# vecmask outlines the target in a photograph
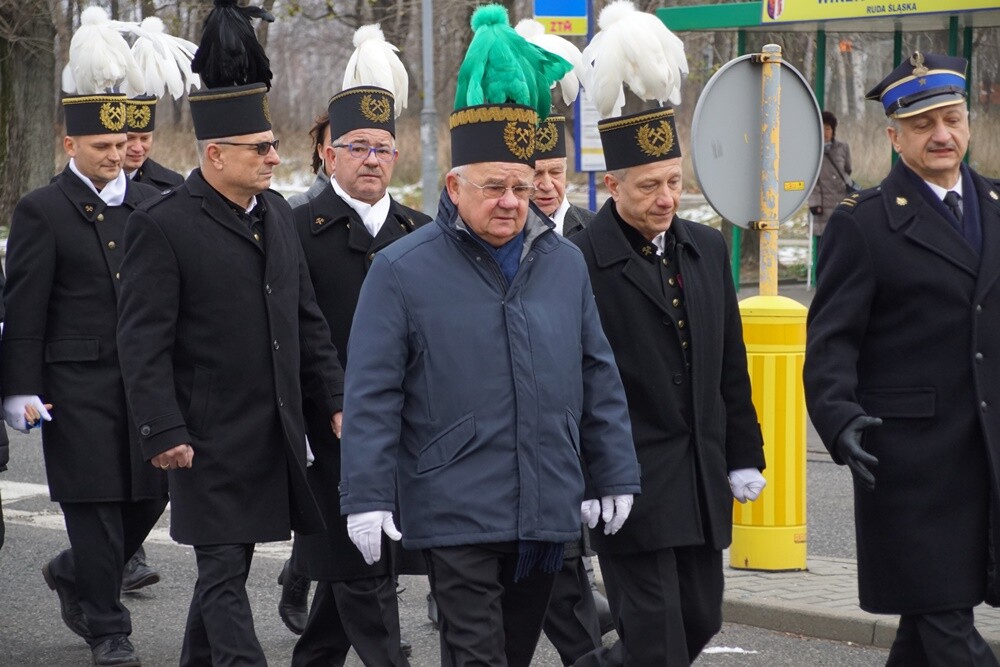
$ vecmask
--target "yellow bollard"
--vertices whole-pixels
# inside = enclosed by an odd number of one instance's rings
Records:
[[[805,570],[807,546],[806,517],[806,415],[802,377],[805,350],[807,308],[790,298],[778,296],[754,296],[740,302],[753,399],[763,431],[767,485],[756,501],[741,504],[734,501],[733,522],[733,540],[730,550],[730,564],[732,568],[775,571]]]

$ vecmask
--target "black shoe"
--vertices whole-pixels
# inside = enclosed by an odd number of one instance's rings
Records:
[[[281,572],[278,577],[278,584],[282,586],[282,592],[278,607],[279,616],[288,629],[296,635],[301,635],[305,629],[308,613],[308,594],[311,583],[308,578],[296,575],[290,572],[290,561],[286,560]]]
[[[432,595],[428,592],[427,597],[427,613],[428,617],[435,629],[440,629],[438,609],[436,602]]]
[[[160,581],[160,575],[156,570],[148,566],[146,562],[144,549],[141,545],[136,552],[125,565],[123,573],[121,589],[123,593],[130,593]]]
[[[594,587],[592,591],[598,617],[600,629],[602,635],[606,634],[615,628],[615,626],[608,601],[604,594]]]
[[[400,638],[400,648],[403,655],[408,658],[412,655],[412,646],[411,642],[404,638]]]
[[[42,574],[49,588],[55,591],[59,599],[61,617],[66,626],[77,635],[89,642],[91,638],[85,614],[80,606],[75,590],[68,586],[64,585],[51,573],[51,561],[42,567]]]
[[[141,667],[141,661],[133,646],[127,636],[121,635],[104,640],[92,648],[93,664],[100,666],[125,667]]]

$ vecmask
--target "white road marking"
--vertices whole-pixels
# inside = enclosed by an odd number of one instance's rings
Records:
[[[2,480],[0,484],[0,495],[4,504],[3,513],[5,522],[14,525],[23,525],[65,532],[65,525],[63,516],[57,504],[53,504],[51,508],[39,511],[28,511],[10,507],[11,503],[29,498],[38,497],[50,498],[47,485]],[[290,557],[292,541],[288,541],[256,544],[255,556],[284,560]],[[178,544],[170,537],[168,528],[153,528],[145,542],[189,548],[185,545]],[[165,513],[169,513],[170,507],[168,503]]]

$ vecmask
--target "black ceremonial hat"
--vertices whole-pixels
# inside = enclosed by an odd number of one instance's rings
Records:
[[[205,88],[188,94],[196,137],[200,140],[260,133],[271,129],[271,120],[266,94],[270,88],[272,75],[266,54],[256,38],[250,18],[259,18],[270,22],[275,18],[260,7],[239,5],[236,0],[214,0],[214,8],[206,19],[199,46],[191,63],[192,70],[200,75]]]
[[[394,112],[395,99],[391,92],[383,88],[372,86],[355,86],[347,89],[332,97],[328,106],[328,113],[330,121],[330,135],[334,140],[353,130],[360,129],[383,129],[395,137]]]
[[[156,107],[158,99],[156,95],[146,95],[129,98],[126,102],[126,130],[132,132],[153,132],[155,125],[155,119]]]
[[[452,166],[489,162],[513,162],[534,166],[535,154],[535,135],[537,123],[537,113],[533,108],[514,104],[492,104],[467,107],[453,112],[450,116]]]
[[[924,54],[917,51],[865,95],[867,100],[879,100],[883,105],[887,117],[904,118],[916,115],[932,109],[964,102],[966,98],[966,73],[969,62],[963,58],[928,53]]]
[[[535,160],[566,157],[565,131],[566,119],[563,115],[551,115],[539,123],[535,137]]]
[[[614,117],[599,121],[598,126],[607,170],[612,171],[681,157],[681,151],[676,129],[673,108],[660,108],[618,117]]]
[[[271,129],[271,119],[266,95],[268,88],[262,82],[248,85],[209,89],[189,93],[189,99],[196,138],[201,140],[260,133]]]
[[[94,94],[92,95],[67,95],[62,98],[67,135],[72,136],[97,135],[126,132],[126,96],[122,94]]]

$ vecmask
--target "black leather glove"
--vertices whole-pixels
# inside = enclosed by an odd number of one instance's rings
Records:
[[[875,486],[875,476],[871,469],[878,466],[878,459],[863,449],[861,445],[862,432],[869,427],[882,425],[882,419],[865,415],[861,415],[851,420],[838,437],[835,447],[836,452],[840,459],[849,467],[856,482],[871,492]]]

